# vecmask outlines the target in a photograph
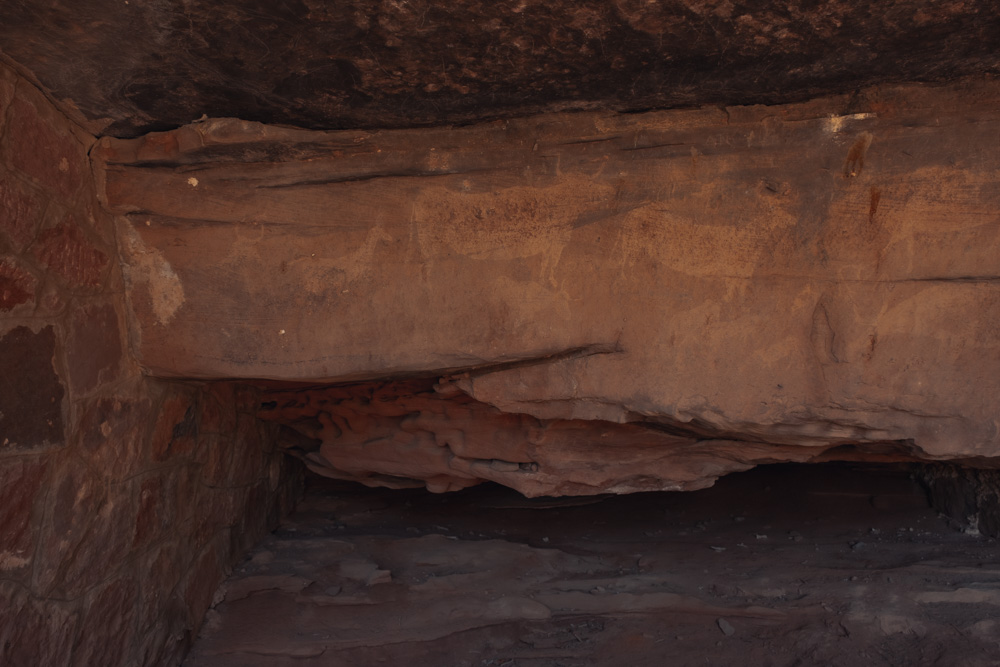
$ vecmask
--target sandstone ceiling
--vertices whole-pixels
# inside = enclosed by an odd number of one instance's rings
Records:
[[[395,127],[464,122],[562,109],[636,110],[684,106],[790,102],[824,94],[845,94],[867,85],[908,81],[943,81],[967,74],[993,74],[1000,68],[1000,6],[992,0],[935,1],[925,0],[788,0],[782,3],[759,0],[460,0],[441,2],[420,0],[2,0],[0,52],[27,69],[56,97],[78,107],[92,133],[125,137],[178,126],[202,117],[232,117],[318,129]]]

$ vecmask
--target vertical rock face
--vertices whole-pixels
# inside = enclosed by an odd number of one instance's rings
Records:
[[[117,262],[112,219],[98,206],[87,154],[95,139],[74,128],[39,92],[0,65],[0,665],[109,665],[176,664],[191,640],[218,584],[244,549],[267,530],[291,503],[297,471],[275,447],[271,430],[254,419],[257,391],[234,383],[168,384],[143,377],[128,353],[124,338],[124,286]]]
[[[968,82],[944,88],[889,88],[784,107],[740,107],[632,115],[594,114],[538,117],[469,128],[361,133],[313,133],[220,119],[133,141],[104,140],[94,153],[104,167],[106,204],[120,217],[138,362],[155,375],[187,377],[237,377],[324,382],[412,376],[451,379],[453,387],[506,415],[529,415],[545,427],[510,427],[540,452],[562,447],[541,442],[641,442],[642,448],[676,449],[677,443],[648,427],[682,436],[706,458],[742,467],[758,460],[796,458],[783,447],[892,447],[905,458],[995,458],[1000,452],[997,421],[1000,369],[1000,229],[995,182],[1000,156],[988,149],[1000,125],[995,84]],[[389,424],[380,411],[363,420],[381,447],[369,472],[382,474],[396,436],[399,459],[428,456],[428,481],[455,455],[441,488],[493,475],[452,472],[467,457],[425,446],[444,426],[427,429],[415,441],[406,424],[449,410],[433,400]],[[322,454],[337,471],[366,457],[364,427],[321,429]],[[514,484],[531,492],[568,492],[575,483],[609,490],[634,473],[627,468],[598,482],[581,480],[533,454],[542,485]],[[695,473],[664,465],[653,477],[657,486],[705,484],[728,465]],[[454,414],[460,431],[480,431],[489,411],[464,406]],[[477,448],[476,460],[525,463],[498,444],[494,453]],[[613,444],[591,466],[615,465]],[[727,441],[727,453],[713,452],[708,441]],[[752,442],[773,447],[766,456]]]

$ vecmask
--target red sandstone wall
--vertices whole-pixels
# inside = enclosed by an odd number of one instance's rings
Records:
[[[123,282],[116,259],[112,221],[97,205],[86,153],[94,139],[76,129],[31,86],[0,65],[0,665],[176,665],[195,634],[215,590],[236,559],[290,507],[298,474],[275,449],[270,431],[255,420],[256,390],[226,383],[204,385],[170,384],[144,378],[130,359],[124,337]]]

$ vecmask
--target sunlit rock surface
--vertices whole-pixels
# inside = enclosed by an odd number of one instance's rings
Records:
[[[989,459],[1000,453],[997,428],[1000,388],[1000,244],[997,85],[971,81],[946,87],[886,88],[783,107],[735,107],[629,115],[591,114],[541,116],[462,128],[322,133],[216,119],[136,140],[105,139],[94,151],[107,205],[115,213],[128,282],[132,341],[137,359],[151,374],[168,377],[249,378],[326,384],[408,377],[430,378],[477,402],[446,409],[433,394],[375,411],[356,425],[319,428],[320,454],[340,476],[401,476],[443,490],[493,478],[534,494],[704,486],[720,474],[766,460],[805,460],[836,447],[905,459]],[[447,431],[471,432],[472,453],[458,452]],[[479,438],[497,428],[509,437]]]

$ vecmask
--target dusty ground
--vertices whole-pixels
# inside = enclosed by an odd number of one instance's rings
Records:
[[[959,530],[928,507],[923,492],[902,469],[874,470],[847,465],[770,466],[722,479],[714,488],[699,492],[599,498],[525,499],[500,487],[485,486],[450,495],[375,490],[314,479],[296,514],[255,550],[216,595],[218,602],[186,663],[187,667],[382,665],[477,666],[690,665],[1000,665],[1000,562],[995,541]]]

